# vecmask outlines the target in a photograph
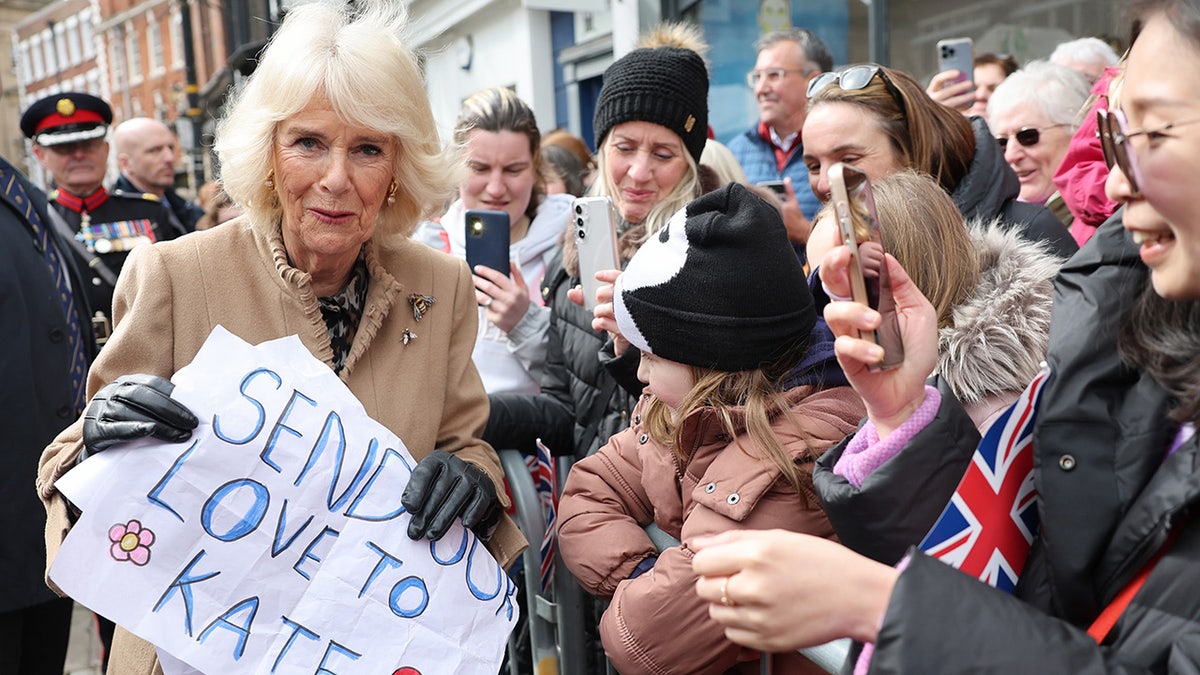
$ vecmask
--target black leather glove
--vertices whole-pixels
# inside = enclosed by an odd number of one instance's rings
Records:
[[[80,458],[103,451],[115,444],[150,436],[167,442],[181,442],[187,440],[198,424],[198,419],[188,408],[170,397],[175,385],[168,380],[154,375],[138,374],[123,376],[102,388],[95,396],[85,411],[83,428],[84,454]]]
[[[464,526],[486,541],[499,522],[502,512],[495,488],[489,477],[480,469],[443,450],[436,450],[418,463],[401,497],[403,506],[412,515],[407,532],[410,539],[417,540],[424,537],[434,541],[439,540],[447,531],[455,518],[461,517]]]

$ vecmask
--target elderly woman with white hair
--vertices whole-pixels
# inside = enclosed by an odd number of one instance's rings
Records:
[[[1120,58],[1110,44],[1098,38],[1092,37],[1086,37],[1060,43],[1051,54],[1048,60],[1052,63],[1071,68],[1085,75],[1089,80],[1090,84],[1094,84],[1103,74],[1106,68],[1114,66],[1118,63]]]
[[[476,295],[467,265],[408,238],[420,219],[434,214],[459,182],[459,166],[441,147],[416,57],[399,37],[405,23],[404,4],[379,0],[348,9],[317,2],[292,8],[218,128],[216,146],[223,168],[223,186],[246,213],[218,228],[138,249],[130,258],[116,288],[114,334],[88,375],[91,402],[83,417],[60,434],[42,455],[37,486],[48,513],[48,558],[52,561],[73,520],[55,482],[83,457],[144,436],[177,443],[190,437],[197,416],[169,396],[174,388],[168,378],[191,361],[218,323],[251,344],[294,334],[348,386],[370,416],[400,437],[418,462],[401,500],[411,515],[408,537],[438,540],[459,520],[483,540],[506,568],[526,545],[522,535],[503,514],[502,471],[495,451],[478,438],[488,416],[487,398],[471,358],[476,332]],[[140,675],[162,672],[153,646],[120,629],[113,642],[109,672]]]
[[[1053,178],[1067,151],[1072,136],[1078,125],[1079,114],[1089,95],[1090,86],[1085,77],[1073,69],[1043,61],[1035,61],[1009,76],[996,89],[988,103],[988,124],[996,137],[1006,161],[1020,179],[1020,201],[1045,205],[1068,226],[1073,218],[1058,194]]]

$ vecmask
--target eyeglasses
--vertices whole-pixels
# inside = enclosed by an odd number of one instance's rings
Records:
[[[859,90],[865,88],[877,74],[883,74],[878,65],[856,65],[840,71],[832,71],[823,73],[810,82],[806,93],[809,98],[813,97],[829,85],[836,83],[845,91]],[[890,85],[884,76],[884,84]]]
[[[768,68],[770,69],[755,70],[749,71],[746,75],[746,83],[751,89],[756,88],[760,80],[765,80],[768,84],[775,85],[789,73],[803,73],[804,71],[800,69]]]
[[[1200,121],[1198,118],[1170,122],[1158,128],[1129,132],[1126,118],[1120,109],[1097,110],[1097,125],[1102,149],[1106,163],[1110,169],[1116,164],[1129,183],[1131,189],[1135,194],[1139,192],[1142,180],[1138,163],[1130,145],[1130,139],[1144,135],[1151,139],[1175,137],[1165,133],[1171,129]]]
[[[1056,124],[1043,127],[1024,127],[1009,136],[997,136],[996,139],[1002,152],[1005,151],[1010,138],[1015,138],[1018,143],[1024,147],[1031,147],[1035,146],[1040,142],[1041,132],[1050,129],[1070,125],[1064,124]]]

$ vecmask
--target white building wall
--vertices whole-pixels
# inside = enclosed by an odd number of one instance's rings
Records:
[[[553,82],[553,57],[551,47],[549,13],[543,10],[526,9],[523,5],[503,0],[464,2],[460,0],[414,2],[411,8],[416,44],[426,52],[425,70],[428,90],[434,115],[443,139],[449,141],[462,100],[476,91],[493,86],[511,87],[532,107],[543,131],[552,128],[556,117]]]

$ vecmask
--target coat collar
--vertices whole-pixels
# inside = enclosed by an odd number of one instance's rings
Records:
[[[403,285],[389,273],[381,262],[377,241],[373,238],[364,244],[366,265],[370,280],[366,299],[355,337],[339,375],[342,379],[346,380],[381,328],[385,318],[392,310],[397,298],[402,297]],[[275,267],[283,284],[296,290],[304,307],[309,326],[308,343],[315,346],[313,354],[332,367],[333,355],[325,322],[320,310],[320,304],[312,287],[311,275],[294,267],[289,263],[280,227],[277,222],[266,242]]]

